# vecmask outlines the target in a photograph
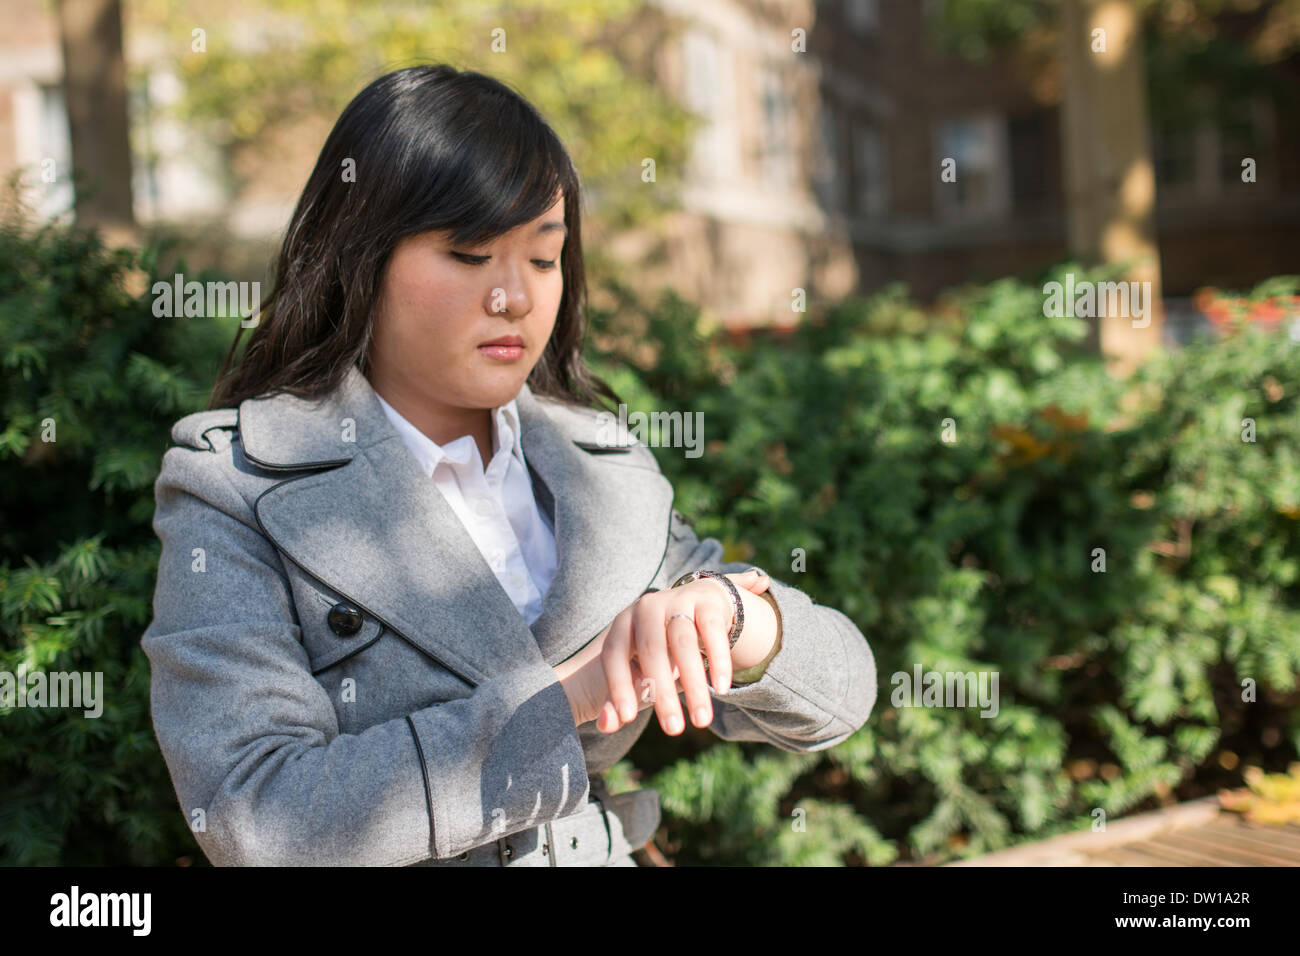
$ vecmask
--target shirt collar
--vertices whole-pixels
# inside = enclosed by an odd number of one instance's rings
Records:
[[[432,477],[437,465],[445,459],[459,466],[468,463],[472,458],[475,445],[472,436],[467,434],[441,445],[430,439],[390,405],[376,391],[375,395],[388,419],[427,474]],[[525,465],[521,436],[522,432],[516,398],[494,410],[493,461],[505,442],[509,442],[510,454]],[[491,462],[483,462],[485,470]]]

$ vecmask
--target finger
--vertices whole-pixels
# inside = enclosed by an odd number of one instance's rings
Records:
[[[603,646],[600,659],[606,682],[609,699],[616,710],[622,723],[635,719],[637,713],[636,692],[630,667],[630,659],[633,651],[632,628],[632,615],[630,607],[617,615],[611,625]]]
[[[633,638],[638,664],[652,683],[655,710],[661,726],[667,734],[674,736],[684,732],[685,723],[677,695],[673,691],[677,677],[673,672],[673,662],[670,658],[664,619],[664,600],[643,600],[635,606],[633,617]]]
[[[709,661],[709,670],[715,690],[721,693],[731,687],[732,669],[727,623],[733,611],[730,606],[730,601],[726,603],[727,611],[722,610],[723,604],[716,600],[698,600],[695,610],[699,641],[703,646]]]
[[[654,687],[654,682],[643,672],[638,663],[634,658],[631,664],[634,684],[637,690],[637,702],[638,712],[652,708],[655,702]]]
[[[712,721],[711,699],[708,692],[707,678],[700,650],[700,634],[693,614],[685,611],[670,611],[666,627],[669,648],[680,675],[680,683],[686,697],[686,705],[693,724],[698,727],[707,727]]]
[[[603,733],[607,734],[616,732],[622,725],[616,707],[608,697],[597,720],[597,728]]]
[[[755,594],[761,594],[770,586],[770,579],[761,569],[752,568],[744,572],[724,575],[734,584],[746,589]]]
[[[629,671],[636,703],[636,711],[630,719],[624,719],[615,704],[611,696],[607,698],[596,726],[605,733],[613,733],[636,720],[640,712],[653,706],[653,696],[651,690],[653,682],[646,678],[635,661],[635,652],[633,652],[633,659],[629,661]]]
[[[635,650],[633,649],[629,663],[629,669],[637,703],[637,716],[642,711],[653,707],[654,701],[653,689],[654,682],[643,673],[637,663]],[[613,714],[616,719],[616,725],[613,730],[635,721],[635,716],[630,720],[624,720],[616,708],[611,697],[606,698],[608,713]],[[678,678],[678,669],[674,664],[673,673],[675,683],[674,692],[682,692],[681,682]]]

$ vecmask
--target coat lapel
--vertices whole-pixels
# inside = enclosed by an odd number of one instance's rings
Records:
[[[241,403],[238,428],[244,454],[253,464],[285,475],[258,498],[254,510],[261,529],[292,562],[377,618],[472,685],[540,659],[553,666],[580,650],[643,592],[658,571],[666,547],[673,494],[671,484],[655,469],[638,463],[632,451],[599,446],[599,413],[534,396],[526,384],[518,396],[524,456],[535,479],[539,503],[553,499],[558,569],[531,630],[510,600],[459,519],[389,423],[366,378],[353,367],[339,388],[321,400],[309,401],[283,394]]]

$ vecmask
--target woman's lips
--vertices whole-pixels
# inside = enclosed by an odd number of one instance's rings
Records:
[[[494,360],[503,361],[516,361],[524,355],[524,347],[517,345],[482,345],[478,347],[480,353]]]

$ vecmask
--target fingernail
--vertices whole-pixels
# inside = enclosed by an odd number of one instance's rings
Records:
[[[694,713],[694,717],[696,725],[702,727],[707,725],[709,716],[708,709],[704,707],[698,707]]]
[[[679,734],[683,729],[682,721],[680,717],[676,716],[670,716],[667,721],[667,729],[670,734]]]
[[[622,720],[627,721],[634,719],[636,715],[635,708],[629,703],[624,703],[621,708],[620,713]]]

